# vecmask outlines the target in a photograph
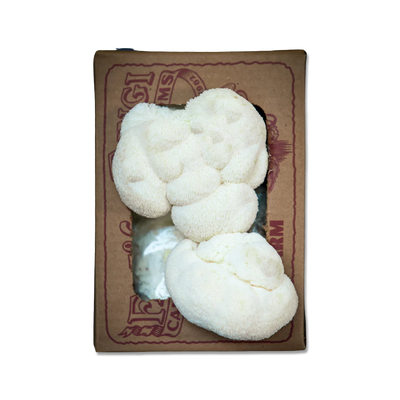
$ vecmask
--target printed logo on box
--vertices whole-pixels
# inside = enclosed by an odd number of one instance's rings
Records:
[[[182,326],[183,318],[170,298],[166,300],[153,300],[149,302],[143,301],[136,295],[130,297],[130,306],[128,320],[129,327],[128,325],[119,335],[125,338],[129,337],[130,335],[139,336],[152,336],[159,337],[163,336],[176,337],[179,333]]]

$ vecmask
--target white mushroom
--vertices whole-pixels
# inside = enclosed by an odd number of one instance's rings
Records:
[[[113,159],[113,175],[115,184],[122,200],[132,211],[149,218],[156,218],[167,214],[172,209],[172,220],[187,238],[200,242],[222,233],[247,231],[255,220],[258,204],[254,189],[262,183],[266,174],[268,162],[266,147],[266,127],[261,117],[251,103],[230,89],[210,89],[188,102],[184,110],[174,110],[152,104],[141,103],[134,107],[124,118],[121,129],[121,137]]]
[[[198,244],[188,239],[181,241],[172,251],[167,260],[165,272],[166,286],[177,308],[186,319],[194,324],[228,338],[238,340],[261,340],[271,336],[291,321],[298,307],[298,297],[292,282],[285,274],[281,258],[272,246],[258,233],[234,233],[218,235],[208,241]]]

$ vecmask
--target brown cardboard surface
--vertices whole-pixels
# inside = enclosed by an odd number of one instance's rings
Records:
[[[94,59],[96,117],[96,211],[94,344],[97,352],[120,351],[263,351],[305,350],[304,285],[304,213],[305,173],[305,52],[301,50],[285,51],[206,53],[168,53],[125,51],[98,51]],[[224,338],[191,324],[181,316],[170,299],[144,302],[134,293],[131,268],[131,224],[130,211],[121,201],[112,180],[111,162],[119,137],[121,122],[127,111],[139,102],[162,104],[183,104],[206,89],[228,87],[263,109],[267,116],[268,142],[270,157],[268,176],[266,238],[282,257],[286,273],[293,281],[299,296],[299,307],[293,320],[270,338],[260,341],[235,341]]]

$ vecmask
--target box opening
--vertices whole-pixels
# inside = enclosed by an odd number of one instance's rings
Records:
[[[164,274],[165,262],[170,252],[184,237],[182,233],[175,227],[172,221],[170,213],[163,217],[151,219],[138,215],[132,211],[131,215],[132,221],[132,235],[131,258],[132,262],[131,266],[134,292],[138,295],[140,299],[146,301],[167,299],[169,295],[165,285]],[[266,198],[267,194],[266,185],[267,176],[264,181],[255,191],[257,195],[259,203],[259,210],[255,220],[248,232],[256,232],[266,237]],[[253,104],[253,105],[262,118],[267,127],[266,114],[260,106]],[[185,108],[186,104],[173,104],[164,106],[174,110],[180,110]]]

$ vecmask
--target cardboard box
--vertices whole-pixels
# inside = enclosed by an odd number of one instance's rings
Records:
[[[306,53],[301,50],[287,51],[206,53],[168,53],[125,51],[98,51],[94,59],[96,117],[96,225],[94,343],[97,352],[122,351],[126,352],[149,351],[259,351],[304,350],[306,345],[304,301],[304,210],[305,180],[305,69]],[[112,158],[117,145],[122,120],[127,111],[140,102],[163,104],[182,104],[207,89],[227,86],[261,108],[266,113],[270,159],[267,183],[267,211],[266,238],[282,257],[286,273],[293,281],[299,296],[299,307],[293,320],[270,338],[260,341],[233,341],[193,325],[182,317],[170,299],[145,302],[134,293],[131,266],[132,261],[131,222],[130,212],[120,199],[113,182],[111,171]]]

